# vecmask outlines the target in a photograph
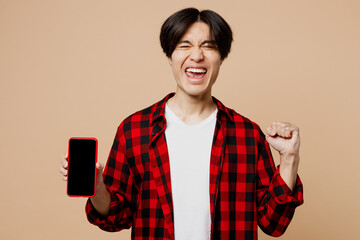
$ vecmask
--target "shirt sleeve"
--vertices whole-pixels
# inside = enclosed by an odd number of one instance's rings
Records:
[[[90,199],[87,201],[85,209],[89,222],[106,231],[112,232],[130,228],[133,222],[133,214],[136,208],[137,190],[135,186],[127,160],[125,148],[126,148],[126,143],[123,131],[123,122],[118,129],[103,174],[104,182],[111,197],[110,210],[107,217],[102,217],[96,210],[92,204]]]
[[[298,175],[297,177],[296,184],[292,192],[290,189],[281,177],[279,173],[279,167],[275,168],[274,162],[271,154],[269,145],[265,138],[264,134],[260,131],[258,146],[259,154],[257,165],[257,200],[258,222],[259,227],[267,234],[275,237],[280,236],[285,232],[294,214],[295,208],[303,203],[303,185]]]

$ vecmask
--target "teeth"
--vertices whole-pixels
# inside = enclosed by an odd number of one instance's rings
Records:
[[[199,73],[206,73],[206,70],[204,69],[193,68],[189,68],[185,70],[188,72]]]

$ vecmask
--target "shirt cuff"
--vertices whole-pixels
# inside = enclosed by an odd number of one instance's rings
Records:
[[[279,167],[278,167],[275,172],[274,174],[272,183],[270,189],[270,193],[273,197],[274,195],[274,200],[279,204],[288,204],[291,206],[296,207],[304,203],[303,196],[303,186],[299,176],[297,175],[296,183],[293,191],[291,191],[291,190],[285,182],[280,175],[279,171]]]
[[[111,216],[115,214],[111,212],[115,211],[113,210],[115,209],[110,207],[110,209],[109,213],[107,217],[105,217],[99,214],[93,205],[90,198],[87,201],[85,208],[86,213],[88,221],[93,224],[99,227],[104,230],[109,231],[113,231],[109,229],[113,224],[113,223],[109,218],[109,216]],[[111,199],[111,203],[113,203],[116,201],[118,201],[117,197],[109,191]]]

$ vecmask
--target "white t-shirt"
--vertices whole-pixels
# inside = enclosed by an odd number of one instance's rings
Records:
[[[215,129],[217,109],[206,119],[200,123],[195,125],[186,125],[166,104],[165,111],[165,115],[167,126],[165,133],[169,155],[171,181],[171,185],[174,213],[174,222],[175,240],[206,240],[210,239],[211,224],[210,209],[209,183],[210,161],[212,143]]]

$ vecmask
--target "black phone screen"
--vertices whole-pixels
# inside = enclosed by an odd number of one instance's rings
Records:
[[[67,192],[69,196],[91,196],[95,195],[95,186],[96,170],[97,148],[97,140],[90,138],[87,139],[83,138],[71,138],[69,141],[69,150],[68,175]]]

